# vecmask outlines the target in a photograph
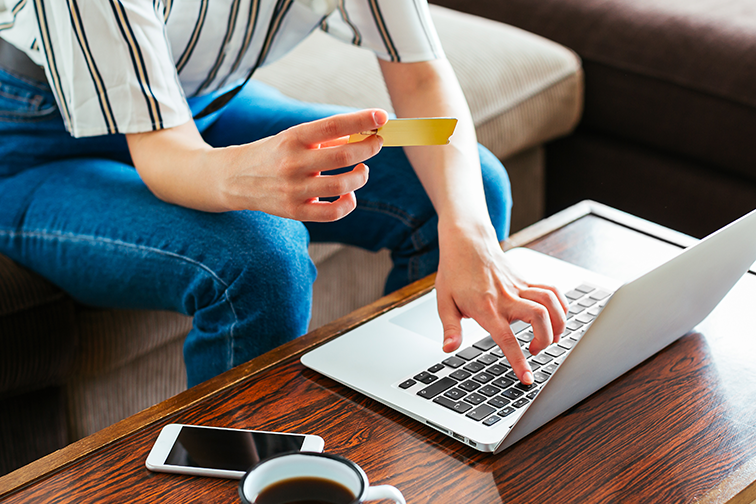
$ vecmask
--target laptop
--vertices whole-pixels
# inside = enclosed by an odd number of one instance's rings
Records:
[[[515,248],[504,253],[513,266],[529,281],[555,284],[569,299],[568,329],[559,341],[533,357],[526,351],[532,336],[529,325],[519,320],[511,324],[533,370],[536,382],[528,387],[518,381],[506,359],[487,332],[471,319],[463,320],[463,344],[453,355],[442,352],[442,325],[437,313],[435,290],[383,314],[301,356],[304,365],[397,410],[465,444],[484,452],[499,453],[690,331],[709,314],[756,261],[756,210],[691,246],[658,267],[626,284],[529,249]]]

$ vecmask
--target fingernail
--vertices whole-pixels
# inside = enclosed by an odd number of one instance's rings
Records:
[[[534,382],[534,377],[532,371],[528,370],[523,375],[523,383],[529,384]]]
[[[445,348],[451,344],[452,344],[453,340],[452,338],[448,338],[444,340],[443,344],[443,348]]]

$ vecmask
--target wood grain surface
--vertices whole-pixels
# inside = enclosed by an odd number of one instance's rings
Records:
[[[431,287],[431,278],[200,386],[0,480],[2,503],[147,502],[221,503],[238,502],[237,481],[153,473],[145,469],[144,461],[162,425],[173,422],[319,434],[325,439],[327,451],[350,458],[362,466],[373,484],[391,483],[402,491],[409,503],[618,503],[752,503],[756,477],[756,333],[752,321],[756,290],[756,275],[749,274],[696,330],[682,338],[497,456],[482,454],[302,366],[297,358],[303,351]],[[621,279],[631,278],[669,258],[692,239],[592,203],[586,203],[511,238],[507,246],[525,245]]]

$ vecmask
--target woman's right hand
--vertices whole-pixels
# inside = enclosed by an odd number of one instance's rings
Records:
[[[379,109],[370,109],[335,116],[295,126],[270,137],[252,143],[222,148],[213,148],[206,144],[192,122],[173,128],[151,132],[126,135],[135,166],[148,186],[160,199],[195,209],[214,212],[245,209],[256,210],[301,221],[331,221],[341,219],[356,207],[354,192],[368,181],[368,168],[363,162],[379,152],[382,145],[381,137],[372,136],[360,142],[347,143],[348,135],[380,128],[388,119],[388,113]],[[334,175],[322,172],[355,165],[351,170]],[[325,201],[320,198],[334,199]]]

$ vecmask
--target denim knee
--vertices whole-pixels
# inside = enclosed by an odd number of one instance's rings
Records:
[[[226,237],[213,246],[222,264],[220,278],[224,290],[216,293],[214,301],[194,312],[194,327],[187,338],[184,349],[188,380],[191,386],[249,360],[305,333],[311,316],[312,286],[317,273],[307,251],[308,233],[302,223],[259,214],[252,217],[257,221],[254,233],[244,232],[233,226],[227,230]]]

